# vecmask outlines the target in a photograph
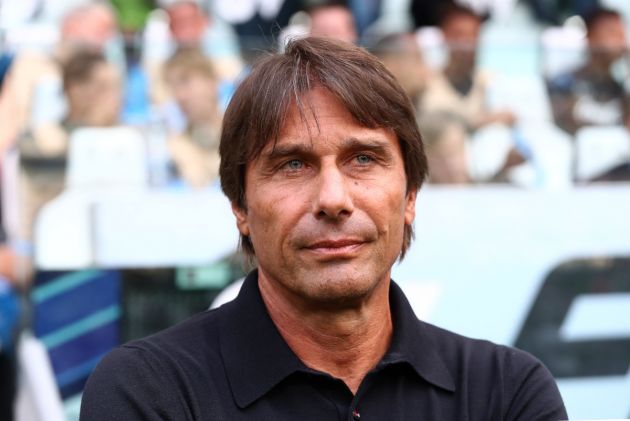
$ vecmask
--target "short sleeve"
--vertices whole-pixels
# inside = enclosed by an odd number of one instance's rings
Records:
[[[510,350],[507,355],[506,374],[507,378],[505,384],[507,389],[505,393],[508,397],[504,420],[509,421],[551,421],[564,420],[568,419],[563,401],[554,378],[546,367],[538,360],[529,354],[518,350]]]
[[[173,420],[187,420],[191,418],[181,403],[179,396],[168,376],[168,372],[159,368],[156,362],[146,350],[123,346],[111,352],[98,365],[88,380],[83,394],[80,415],[80,421],[121,420],[131,421],[136,420],[156,421]]]

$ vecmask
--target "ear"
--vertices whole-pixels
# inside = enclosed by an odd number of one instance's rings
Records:
[[[411,225],[415,218],[415,207],[417,194],[417,190],[413,189],[408,192],[406,196],[405,213],[405,225]]]
[[[238,229],[241,234],[245,236],[249,236],[250,234],[247,215],[246,209],[241,208],[234,200],[231,204],[232,211],[235,216]]]

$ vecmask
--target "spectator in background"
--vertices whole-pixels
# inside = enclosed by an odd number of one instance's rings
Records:
[[[629,95],[623,85],[613,77],[612,66],[618,60],[624,57],[627,51],[627,42],[624,23],[620,15],[616,11],[600,8],[592,12],[586,19],[588,50],[588,58],[586,64],[572,72],[554,77],[547,83],[555,121],[558,126],[572,135],[580,128],[587,125],[629,125]]]
[[[419,125],[422,130],[429,171],[428,182],[432,184],[457,184],[464,185],[473,183],[469,173],[467,142],[468,138],[464,123],[459,120],[457,116],[446,112],[438,112],[419,120]]]
[[[164,65],[164,76],[167,84],[175,100],[183,112],[187,120],[187,126],[184,132],[171,135],[168,141],[168,147],[179,177],[188,184],[196,188],[204,188],[217,178],[219,163],[218,147],[220,134],[221,118],[217,95],[217,78],[212,64],[198,49],[190,48],[179,49]]]
[[[81,50],[70,57],[64,65],[62,71],[63,89],[67,100],[68,108],[67,113],[60,125],[34,129],[27,132],[17,140],[20,153],[21,181],[21,235],[23,241],[31,241],[32,227],[36,214],[44,204],[63,191],[68,145],[68,140],[74,130],[80,127],[107,127],[117,125],[122,103],[122,88],[120,71],[117,67],[107,61],[102,53],[90,50]]]
[[[504,183],[509,181],[509,170],[524,161],[522,157],[514,148],[508,152],[501,166],[485,179],[477,180],[472,176],[470,171],[472,158],[470,144],[465,122],[458,115],[445,111],[441,111],[422,116],[418,123],[422,130],[429,171],[428,180],[429,184],[447,184],[466,185],[473,184],[479,181],[498,183]]]
[[[411,100],[415,105],[420,99],[421,93],[425,87],[428,71],[423,60],[418,44],[413,34],[407,33],[396,33],[384,36],[370,49],[396,78]]]
[[[437,162],[447,162],[446,158],[434,160],[433,169],[430,165],[429,179],[451,179],[456,183],[468,182],[468,177],[463,176],[461,167],[464,162],[461,143],[482,128],[499,125],[512,128],[516,121],[516,116],[509,110],[491,111],[487,102],[487,90],[491,81],[488,75],[477,70],[476,64],[479,35],[483,19],[468,8],[449,2],[443,9],[440,27],[449,51],[449,58],[443,71],[432,72],[429,76],[418,105],[420,125],[425,133],[425,140],[433,146],[433,153],[439,149],[439,156],[444,157],[447,151],[455,151],[456,156],[451,159],[458,165],[450,163],[448,167],[458,167],[457,171],[446,168],[444,172],[459,175],[447,178],[435,174],[442,171],[437,168]],[[504,164],[481,177],[479,181],[495,180],[511,167],[524,162],[524,158],[511,146],[506,155]],[[446,139],[450,135],[454,139]]]
[[[61,66],[76,50],[91,49],[105,53],[111,61],[122,59],[122,53],[118,55],[116,41],[117,27],[115,15],[108,3],[96,1],[73,9],[63,18],[60,31],[60,42],[50,56],[33,53],[19,54],[14,60],[8,72],[0,97],[0,151],[4,151],[13,143],[19,134],[29,126],[34,126],[59,123],[65,107],[61,85]]]
[[[307,11],[310,18],[310,36],[331,38],[351,43],[355,43],[359,40],[357,30],[352,12],[345,1],[321,1],[313,0],[307,7]]]
[[[153,45],[145,42],[144,60],[147,64],[157,66],[156,81],[161,80],[161,71],[158,67],[180,47],[191,47],[198,48],[213,61],[218,76],[223,80],[234,81],[243,69],[243,65],[236,35],[231,27],[213,16],[203,8],[199,0],[161,0],[157,2],[167,14],[168,22],[169,37],[165,40],[166,45]]]
[[[443,72],[435,72],[431,76],[421,100],[420,109],[423,113],[435,110],[448,110],[457,114],[462,118],[471,130],[477,129],[489,124],[502,123],[510,126],[514,124],[515,118],[514,114],[508,110],[493,112],[488,109],[486,94],[487,88],[490,82],[488,75],[477,71],[476,61],[479,37],[483,19],[470,9],[453,3],[446,6],[443,11],[440,27],[449,51],[449,58]]]

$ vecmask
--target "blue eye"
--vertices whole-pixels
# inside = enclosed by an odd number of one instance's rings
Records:
[[[298,170],[302,168],[304,164],[303,163],[303,162],[297,159],[292,159],[285,164],[286,168],[290,170]]]
[[[357,154],[356,159],[359,164],[370,164],[368,163],[372,162],[372,158],[370,156],[362,154],[363,155],[358,155]]]

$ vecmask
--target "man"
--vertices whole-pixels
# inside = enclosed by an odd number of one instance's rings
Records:
[[[117,44],[116,39],[117,26],[115,13],[107,2],[97,1],[71,8],[63,18],[60,27],[60,39],[50,55],[28,52],[21,53],[15,57],[7,74],[0,99],[0,151],[5,152],[29,125],[40,125],[56,124],[63,116],[65,106],[61,84],[62,64],[78,51],[89,49],[99,51],[106,55],[108,60],[122,66],[118,61],[122,55],[122,47]]]
[[[400,32],[386,35],[377,41],[371,49],[371,51],[386,67],[391,72],[414,103],[417,103],[425,87],[426,81],[428,74],[428,68],[423,59],[419,46],[413,33]]]
[[[623,57],[627,50],[627,42],[624,24],[620,15],[612,10],[600,8],[593,11],[586,19],[589,56],[585,65],[570,73],[557,76],[547,82],[555,120],[558,126],[572,135],[580,128],[587,125],[628,125],[628,104],[629,96],[623,85],[612,76],[612,65]]]
[[[237,299],[150,338],[124,345],[105,358],[92,375],[83,396],[81,419],[206,420],[386,420],[429,419],[450,420],[555,420],[567,417],[553,379],[540,362],[520,351],[458,336],[417,320],[399,287],[390,280],[391,266],[404,255],[412,238],[416,194],[428,171],[411,101],[380,62],[360,48],[330,40],[307,38],[290,42],[284,53],[265,57],[242,83],[226,111],[220,147],[222,188],[231,201],[244,250],[257,258],[258,268],[248,276]]]
[[[443,152],[450,150],[462,152],[466,144],[471,148],[479,148],[478,138],[473,137],[483,130],[501,127],[505,133],[501,142],[497,142],[490,160],[498,164],[469,175],[462,171],[462,154],[447,159],[451,168],[440,168],[430,165],[429,181],[433,182],[438,178],[445,182],[443,175],[447,172],[452,172],[448,182],[460,184],[470,182],[507,181],[506,174],[511,168],[523,163],[525,151],[520,151],[515,147],[514,134],[509,132],[516,122],[516,115],[508,109],[493,110],[488,107],[488,91],[492,82],[487,72],[479,71],[476,64],[479,40],[483,19],[469,8],[453,3],[446,3],[442,10],[440,28],[449,51],[449,57],[443,71],[430,72],[418,104],[418,114],[428,145],[445,145]],[[458,174],[453,173],[453,163],[459,166]],[[433,147],[429,152],[431,160],[437,148]],[[479,167],[475,161],[473,167]]]
[[[88,49],[76,52],[65,62],[62,71],[62,84],[68,107],[67,112],[60,124],[35,127],[25,132],[17,141],[17,147],[20,153],[20,183],[21,191],[20,202],[21,226],[19,232],[20,240],[31,242],[33,224],[37,213],[43,205],[61,193],[64,187],[69,138],[74,130],[81,127],[110,127],[118,125],[123,93],[122,79],[119,69],[113,64],[108,62],[102,53]]]
[[[447,111],[455,113],[461,117],[471,131],[492,124],[498,123],[512,126],[515,122],[515,115],[508,110],[492,111],[487,108],[487,91],[490,81],[487,73],[478,71],[476,64],[479,40],[483,19],[472,10],[463,6],[448,3],[443,9],[441,14],[440,27],[449,52],[449,58],[442,72],[434,72],[426,83],[426,89],[419,104],[420,111],[424,113],[436,111]]]
[[[217,179],[220,159],[218,153],[219,137],[222,118],[217,96],[217,77],[211,62],[204,56],[200,50],[192,48],[179,49],[164,65],[164,77],[172,95],[185,116],[187,121],[187,126],[182,133],[170,133],[168,141],[168,147],[178,175],[186,184],[195,188],[205,188]]]
[[[159,0],[158,4],[162,7],[168,17],[168,35],[163,45],[152,45],[152,39],[145,39],[146,48],[143,52],[143,61],[150,67],[149,72],[157,72],[153,75],[159,82],[160,65],[180,47],[192,47],[201,49],[213,62],[219,77],[223,80],[233,82],[243,69],[243,64],[237,38],[235,33],[231,26],[213,16],[202,4],[201,0]]]

